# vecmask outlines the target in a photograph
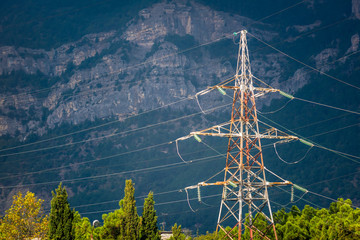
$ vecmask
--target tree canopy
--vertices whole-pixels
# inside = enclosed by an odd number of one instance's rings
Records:
[[[73,226],[74,215],[74,211],[70,209],[70,206],[68,202],[68,195],[64,186],[63,188],[61,182],[56,191],[57,192],[52,192],[53,197],[51,201],[51,210],[49,218],[50,222],[49,223],[49,238],[53,240],[57,240],[63,239],[72,240],[75,238],[75,234]]]
[[[6,211],[6,215],[1,219],[0,224],[0,239],[25,239],[40,238],[45,239],[47,235],[48,225],[48,219],[45,215],[44,211],[42,206],[43,200],[36,198],[33,192],[27,192],[25,196],[20,192],[13,196],[13,202],[10,208]]]
[[[143,240],[160,240],[160,237],[157,224],[157,219],[156,212],[154,208],[155,201],[154,201],[152,192],[150,192],[144,202],[143,212],[142,215],[140,223],[141,225],[141,230],[140,235],[141,235],[140,239]]]

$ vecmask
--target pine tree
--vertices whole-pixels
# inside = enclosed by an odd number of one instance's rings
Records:
[[[157,225],[157,219],[156,212],[154,208],[155,203],[153,198],[153,194],[154,193],[150,192],[145,200],[141,220],[141,240],[160,240],[160,237]]]
[[[135,197],[134,196],[134,185],[131,180],[126,180],[125,188],[124,193],[125,191],[125,197],[120,202],[120,207],[123,211],[124,215],[124,225],[125,223],[123,237],[122,239],[127,240],[134,240],[139,238],[139,217],[137,213]]]
[[[73,240],[75,237],[74,229],[73,227],[74,211],[71,210],[67,199],[68,195],[66,190],[61,183],[56,190],[56,193],[52,192],[53,197],[51,201],[50,223],[49,228],[49,238],[52,240]]]

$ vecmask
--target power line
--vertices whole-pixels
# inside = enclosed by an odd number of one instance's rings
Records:
[[[356,172],[344,175],[339,177],[333,178],[327,180],[323,180],[309,185],[308,186],[330,181],[341,178],[356,174],[357,173],[359,173],[360,171],[358,171]],[[112,201],[108,201],[96,203],[81,205],[75,206],[77,207],[81,207],[92,206],[97,205],[104,204],[116,201],[118,201],[119,200],[114,200]],[[211,156],[209,157],[214,157],[223,156],[223,154],[222,154],[207,144],[204,145],[208,147],[208,148],[220,154],[215,156]],[[153,195],[167,194],[165,193],[177,192],[182,189],[176,189],[178,190],[173,190],[165,192],[163,192],[155,194]],[[284,179],[270,171],[269,169],[265,169],[268,171],[272,174],[276,176],[280,179],[284,181],[285,181]],[[267,148],[265,147],[270,146],[273,144],[267,144],[269,145],[264,145],[263,148]],[[136,198],[146,197],[144,196],[140,196]],[[218,174],[217,172],[216,176]]]
[[[101,202],[97,203],[85,204],[74,206],[71,208],[77,208],[93,206],[98,205],[110,203],[117,202],[118,202],[122,199],[117,199],[119,200],[113,200]],[[164,195],[170,193],[179,192],[183,190],[184,189],[178,189],[176,190],[172,190],[164,192],[154,193],[153,192],[153,196]],[[141,198],[145,198],[149,195],[141,195],[143,196],[138,196],[134,198],[136,199]]]
[[[64,169],[69,167],[81,165],[89,163],[91,163],[104,160],[109,159],[116,157],[122,156],[133,153],[140,152],[146,150],[152,149],[157,147],[164,146],[169,144],[169,142],[166,142],[158,144],[149,146],[148,147],[140,148],[134,150],[116,154],[104,157],[92,159],[92,160],[85,161],[71,164],[63,166],[45,169],[37,171],[31,172],[15,175],[13,175],[5,177],[1,177],[0,179],[7,179],[20,176],[24,176],[42,173],[57,170]]]
[[[311,126],[312,126],[322,123],[333,120],[344,117],[345,116],[349,115],[349,113],[341,115],[331,118],[329,118],[315,122],[299,127],[292,129],[293,131],[296,130],[304,128]]]
[[[337,107],[332,106],[327,104],[319,103],[314,101],[308,100],[301,98],[293,96],[291,97],[294,97],[290,100],[294,99],[302,101],[325,107],[342,111],[349,113],[360,115],[360,112],[350,110]],[[254,76],[253,77],[265,84],[269,87],[273,89],[276,89],[274,88],[268,84],[265,83],[265,82]],[[282,109],[283,107],[279,109],[272,112],[276,112]],[[261,113],[259,110],[258,112],[262,114],[268,114],[266,113]],[[340,117],[341,116],[337,116],[336,118]],[[343,116],[345,115],[340,115]],[[271,111],[270,113],[272,113]]]
[[[172,204],[177,203],[183,202],[187,202],[186,198],[181,200],[177,200],[165,202],[159,203],[155,203],[154,205],[156,206]],[[107,210],[96,211],[90,212],[86,212],[80,213],[81,215],[94,214],[98,213],[111,212],[116,210],[118,209],[109,209]],[[208,198],[217,197],[221,195],[222,194],[213,194],[215,195],[211,195],[202,197],[203,199]],[[197,200],[197,198],[191,198],[190,201],[195,200]],[[144,206],[135,206],[138,208],[142,208]]]
[[[92,138],[75,142],[68,143],[54,146],[47,147],[36,149],[18,152],[5,154],[0,155],[0,157],[11,156],[23,154],[32,153],[47,150],[69,146],[77,144],[90,142],[92,141],[99,140],[119,135],[123,134],[127,134],[133,132],[146,129],[149,128],[176,121],[201,114],[203,112],[199,112],[187,115],[173,119],[168,120],[163,122],[152,124],[142,127],[135,129],[125,131],[117,133],[114,133],[99,137]],[[219,108],[229,105],[230,104],[227,104],[223,105],[206,110],[208,112],[212,111]]]
[[[98,179],[102,178],[111,177],[127,174],[132,173],[145,172],[150,171],[154,171],[168,169],[180,166],[187,166],[188,164],[205,162],[206,161],[213,161],[215,157],[220,157],[218,156],[212,156],[208,157],[205,157],[192,160],[189,163],[179,162],[151,167],[126,171],[119,172],[99,175],[86,177],[76,178],[70,179],[66,179],[55,181],[43,182],[37,183],[25,184],[9,186],[0,186],[0,189],[5,189],[18,188],[34,186],[43,185],[48,185],[59,184],[60,182],[65,183],[70,183],[79,182]]]
[[[8,148],[0,150],[0,152],[3,151],[13,149],[24,146],[32,145],[38,143],[48,141],[55,139],[56,139],[78,133],[82,132],[96,128],[96,126],[91,128],[78,131],[74,133],[67,134],[60,136],[48,139],[43,140],[33,143],[26,144],[18,146]],[[99,127],[108,125],[113,123],[114,122],[119,122],[117,121],[113,121],[108,123],[100,125],[99,126]],[[274,15],[276,15],[276,13],[275,14],[272,14],[262,19],[258,20],[259,21],[263,20],[264,19],[270,17]],[[291,8],[298,5],[299,4],[305,2],[303,1],[300,2],[288,8],[290,8]],[[279,13],[287,9],[289,9],[287,8],[284,9],[278,12],[277,13]],[[307,100],[302,99],[298,98],[296,99],[307,101]],[[162,107],[164,107],[173,104],[172,102],[171,104],[169,104]],[[347,110],[341,109],[344,111],[349,111]],[[184,50],[186,51],[190,49],[191,48]],[[335,107],[331,107],[336,109],[338,109]],[[147,111],[143,113],[150,112],[148,111]],[[144,113],[139,114],[140,115]],[[350,55],[352,55],[351,53]],[[186,100],[185,98],[184,100]],[[181,99],[180,101],[182,101]],[[161,106],[160,108],[162,108]],[[158,107],[157,109],[159,109]]]
[[[311,69],[319,73],[337,81],[352,87],[357,89],[360,90],[360,87],[356,86],[339,79],[328,74],[309,65],[285,53],[269,44],[253,35],[254,34],[249,33],[249,35],[250,35],[256,39],[260,42],[275,50],[280,53],[289,58]]]
[[[227,34],[222,37],[191,47],[174,53],[168,54],[164,56],[156,58],[149,59],[145,61],[122,68],[119,70],[99,75],[97,75],[94,77],[82,80],[90,80],[99,79],[99,78],[115,74],[118,74],[125,71],[136,68],[137,67],[145,65],[149,63],[153,63],[157,61],[163,60],[167,58],[188,52],[204,46],[210,45],[214,43],[230,37],[233,35],[231,34]],[[57,87],[55,86],[51,87],[38,90],[36,90],[37,92],[52,89]],[[19,94],[20,95],[24,95],[28,93],[24,92]],[[13,94],[9,96],[6,97],[14,96],[17,96],[17,94]]]
[[[346,112],[355,114],[360,115],[360,112],[349,110],[337,107],[331,106],[326,104],[320,103],[313,101],[308,100],[297,97],[295,97],[293,98],[301,101],[310,103],[321,106],[334,109]]]
[[[307,187],[320,184],[322,183],[331,181],[346,177],[356,174],[360,173],[360,171],[357,171],[355,172],[337,177],[319,181],[305,186]],[[99,202],[95,203],[85,204],[74,206],[73,208],[87,207],[92,206],[99,205],[116,202],[120,201],[120,198],[119,200],[115,200]],[[155,193],[154,192],[154,196],[157,195],[162,195],[170,193],[181,192],[179,191],[184,190],[184,188],[180,188],[182,189],[171,190],[163,192]],[[277,177],[283,181],[285,181],[285,180],[268,169],[264,169]],[[147,197],[147,195],[143,195],[143,196],[134,197],[137,198],[142,198]],[[270,143],[269,145],[271,145]],[[206,180],[205,182],[207,182]]]
[[[306,138],[310,138],[319,136],[334,132],[345,129],[356,126],[359,126],[360,124],[360,123],[356,123],[356,124],[349,125],[344,127],[339,128],[325,132],[309,136]]]
[[[307,2],[307,0],[302,0],[304,1],[300,1],[290,6],[276,12],[265,17],[261,18],[250,24],[245,27],[249,27],[254,24],[257,23],[261,22],[265,20],[281,13],[286,11],[299,5],[305,2]]]
[[[116,120],[84,129],[78,131],[72,132],[58,136],[49,138],[47,139],[41,140],[34,142],[26,144],[18,145],[13,147],[9,147],[4,149],[0,149],[0,152],[16,149],[22,147],[30,146],[32,145],[41,143],[57,139],[65,137],[84,132],[102,127],[106,126],[123,121],[136,117],[167,107],[184,101],[194,99],[195,95],[187,97],[174,102],[166,104],[162,106],[152,109],[133,115],[130,116],[120,120]],[[225,82],[232,78],[233,77],[226,79],[222,82]],[[0,155],[0,157],[2,156],[4,155]]]
[[[274,16],[276,15],[299,5],[302,3],[306,2],[306,0],[302,1],[278,11],[269,15],[259,19],[254,22],[249,24],[246,26],[244,27],[249,27],[254,24]],[[203,46],[208,45],[226,38],[232,36],[232,34],[228,34],[221,38],[210,41],[203,44],[198,45],[178,52],[173,55],[175,55],[189,51],[190,51]],[[42,91],[51,89],[57,87],[53,86],[55,87],[46,88],[38,90],[36,90],[36,92],[40,92]],[[111,74],[113,74],[119,73],[123,71],[125,69],[123,69],[118,72],[111,72]],[[146,31],[154,29],[151,27],[141,31]],[[163,58],[157,58],[159,59],[154,59],[150,61],[155,61]],[[20,93],[19,95],[23,95],[27,93],[22,92],[24,93]],[[110,75],[109,73],[103,76],[105,76]],[[139,65],[144,65],[146,61],[142,64]],[[127,71],[130,68],[126,68]],[[138,64],[134,66],[138,66]],[[100,77],[104,77],[102,76],[100,76]],[[92,79],[87,79],[90,80]],[[15,95],[10,95],[13,96]]]
[[[354,158],[360,159],[360,157],[352,155],[338,151],[328,148],[324,147],[321,145],[312,141],[307,139],[308,138],[303,137],[300,135],[290,130],[283,126],[268,118],[259,113],[259,115],[271,122],[281,127],[289,132],[290,132],[295,135],[302,138],[303,139],[307,140],[313,144],[314,144],[315,147],[321,148],[328,151],[332,152],[340,156],[350,160],[357,163],[360,163],[360,161],[353,159],[352,158]]]
[[[169,142],[164,142],[162,143],[153,145],[141,148],[138,148],[134,150],[119,153],[103,157],[97,157],[93,159],[85,161],[72,163],[67,165],[65,165],[58,167],[49,168],[37,171],[29,172],[15,175],[13,174],[9,176],[4,177],[0,177],[0,180],[5,179],[7,179],[21,176],[22,177],[30,175],[38,174],[42,173],[47,172],[63,169],[75,166],[83,165],[85,164],[92,163],[109,159],[134,153],[139,152],[141,152],[145,150],[148,150],[162,146],[169,145]],[[147,160],[142,162],[149,162],[161,160],[165,159],[174,158],[174,155],[169,157],[152,160]],[[197,151],[193,152],[184,154],[185,155],[190,155],[196,153],[205,152],[203,151]],[[138,163],[140,162],[135,162]]]
[[[0,181],[2,179],[7,179],[22,176],[32,175],[51,171],[63,169],[74,166],[82,165],[87,163],[91,163],[108,159],[133,153],[145,150],[147,150],[168,144],[168,142],[158,144],[138,149],[121,153],[108,156],[99,158],[97,158],[90,160],[71,164],[63,166],[45,169],[38,171],[24,173],[15,175],[13,174],[9,176],[4,177],[0,177]],[[358,124],[355,124],[340,128],[336,129],[309,136],[306,138],[310,138],[330,133],[344,129],[358,125],[360,123],[356,123]],[[210,149],[220,154],[224,155],[209,145],[202,141],[201,143],[202,143]],[[267,144],[269,145],[264,145],[263,148],[268,148],[266,147],[273,145],[271,144]],[[319,122],[323,122],[325,120],[323,120]]]
[[[91,204],[79,205],[74,207],[74,208],[85,207],[103,204],[121,201],[119,200],[114,200],[112,201],[108,201]],[[178,200],[161,203],[154,204],[157,205],[164,205],[174,203],[182,202],[186,202],[188,200],[184,199],[181,199],[183,200]],[[324,198],[330,200],[334,202],[338,202],[338,200],[328,197],[311,191],[307,191],[310,193]],[[92,212],[86,212],[80,214],[93,214],[98,213],[115,211],[117,209],[107,209],[109,210],[104,210]],[[177,192],[178,192],[184,189],[178,189],[176,190],[172,190],[164,192],[156,193],[154,193],[154,197],[156,195],[160,195]],[[324,208],[310,201],[305,199],[300,199],[312,205],[321,208]],[[323,181],[317,182],[306,186],[308,186],[313,185],[321,183],[325,181],[330,181],[335,179],[329,179]],[[339,178],[355,174],[355,173],[359,173],[360,171],[357,171],[357,172],[345,175],[338,177]],[[290,192],[283,189],[284,188],[276,187],[279,189],[289,194],[290,194]],[[214,195],[210,195],[209,197],[221,196],[220,195],[222,194],[218,194]],[[144,196],[134,197],[137,198],[143,198],[148,196],[146,195],[142,195]],[[195,200],[197,200],[197,198],[191,198],[190,201]],[[205,196],[201,198],[208,198],[208,196]],[[138,206],[139,209],[142,206]],[[285,205],[277,204],[283,206]],[[357,206],[352,206],[355,207]]]
[[[106,126],[123,121],[136,117],[164,108],[183,101],[191,99],[193,97],[189,97],[181,99],[179,101],[173,102],[157,108],[146,111],[133,115],[130,116],[121,120],[117,120],[111,121],[106,123],[83,129],[73,132],[42,140],[41,140],[34,142],[15,146],[2,149],[0,149],[0,152],[11,150],[19,148],[33,145],[53,140],[73,135],[91,130]],[[0,157],[2,156],[1,154]]]

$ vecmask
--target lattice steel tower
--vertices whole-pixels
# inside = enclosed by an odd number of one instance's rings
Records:
[[[298,140],[298,138],[284,133],[273,127],[266,125],[264,130],[260,133],[255,101],[255,98],[262,95],[267,92],[279,92],[279,90],[271,88],[264,88],[254,87],[253,84],[246,37],[247,32],[243,30],[240,37],[236,73],[234,79],[235,84],[232,86],[227,85],[228,83],[211,87],[200,94],[204,94],[208,91],[216,88],[225,93],[223,89],[230,89],[234,91],[232,104],[231,121],[214,126],[205,130],[193,132],[189,135],[178,140],[182,140],[194,135],[200,141],[198,135],[226,137],[229,139],[226,157],[226,162],[224,179],[222,182],[208,183],[202,182],[195,186],[191,186],[186,189],[191,189],[196,187],[214,185],[219,185],[223,186],[222,196],[217,223],[217,231],[221,231],[225,232],[225,238],[230,239],[253,239],[253,237],[267,239],[277,239],[276,231],[272,214],[268,193],[268,187],[275,185],[289,185],[293,183],[287,181],[283,182],[270,182],[266,181],[261,142],[261,138],[274,139],[283,139],[280,141],[285,141]],[[230,226],[231,230],[224,228]]]
[[[224,185],[223,189],[222,198],[217,225],[217,230],[221,229],[226,232],[223,227],[229,217],[234,218],[238,224],[234,225],[239,229],[238,234],[238,239],[241,239],[242,230],[248,227],[250,238],[252,240],[255,230],[266,238],[266,232],[271,229],[257,229],[254,224],[258,216],[255,214],[261,214],[268,223],[267,228],[271,228],[276,240],[277,238],[269,199],[262,152],[257,114],[256,110],[255,97],[248,51],[246,36],[246,31],[242,31],[240,37],[238,58],[235,79],[235,88],[232,107],[229,141],[226,160],[224,182],[232,181],[234,183],[238,184],[238,188],[233,188],[228,185]],[[244,218],[243,213],[249,214]],[[267,214],[262,210],[267,209]]]

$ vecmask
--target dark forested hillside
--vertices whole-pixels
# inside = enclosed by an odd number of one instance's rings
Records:
[[[319,1],[204,1],[200,0],[148,1],[69,1],[18,0],[0,2],[0,216],[10,206],[13,195],[30,190],[44,200],[45,211],[50,209],[51,192],[61,181],[67,188],[70,206],[92,221],[117,208],[119,200],[123,198],[125,179],[133,179],[136,189],[136,199],[140,206],[150,190],[154,192],[158,220],[167,231],[176,222],[189,229],[202,233],[215,227],[220,201],[221,188],[211,187],[202,189],[203,203],[197,202],[196,192],[188,192],[193,212],[189,209],[184,188],[205,180],[218,173],[224,168],[224,157],[219,154],[227,151],[227,139],[203,137],[203,144],[191,138],[176,145],[174,140],[195,131],[230,120],[231,93],[225,96],[215,91],[198,97],[198,103],[194,96],[197,92],[227,79],[235,74],[239,39],[232,34],[247,28],[250,60],[253,75],[273,87],[295,96],[291,101],[275,92],[257,99],[260,120],[288,133],[310,140],[323,147],[310,147],[299,142],[277,145],[277,156],[272,141],[262,142],[265,166],[282,177],[325,197],[351,199],[354,206],[360,206],[359,186],[360,174],[359,144],[360,60],[360,0],[323,2]],[[290,198],[289,188],[275,189],[269,191],[274,213],[288,203]],[[328,207],[330,200],[310,193],[296,203],[302,209],[305,203],[317,208]],[[213,180],[224,179],[220,173]],[[303,158],[297,165],[292,163]]]

